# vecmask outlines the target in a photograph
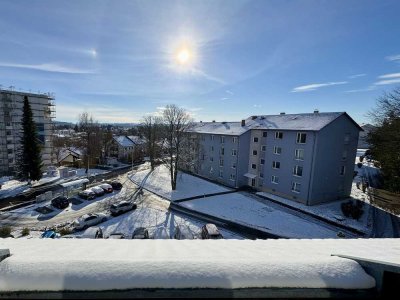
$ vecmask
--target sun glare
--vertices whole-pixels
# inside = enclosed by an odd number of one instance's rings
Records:
[[[190,63],[192,56],[190,50],[187,48],[183,48],[178,50],[176,57],[177,62],[181,65],[186,65]]]

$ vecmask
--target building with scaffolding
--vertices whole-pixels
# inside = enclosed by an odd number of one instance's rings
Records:
[[[37,126],[38,136],[41,146],[43,166],[49,166],[52,162],[52,142],[53,120],[55,117],[55,99],[53,94],[47,93],[36,93],[16,91],[11,87],[8,89],[0,89],[0,176],[9,175],[14,175],[16,170],[16,160],[21,147],[20,141],[22,134],[22,118],[24,97],[27,96],[33,113],[33,119]]]

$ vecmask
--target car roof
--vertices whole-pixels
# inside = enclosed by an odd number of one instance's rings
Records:
[[[218,230],[218,229],[215,224],[206,224],[206,228],[209,234],[212,235],[218,235],[220,234]]]

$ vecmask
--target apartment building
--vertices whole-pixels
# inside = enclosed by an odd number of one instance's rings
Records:
[[[23,105],[24,97],[27,96],[33,113],[33,119],[36,124],[38,132],[38,137],[41,144],[41,150],[43,165],[46,166],[51,165],[52,159],[52,137],[53,123],[52,121],[55,116],[55,111],[54,96],[50,94],[36,94],[4,89],[0,89],[0,176],[5,175],[13,175],[15,171],[17,156],[21,146],[20,140],[22,132],[21,124],[23,111]]]
[[[349,196],[351,189],[356,152],[359,133],[362,129],[346,112],[320,113],[316,111],[309,114],[289,114],[254,116],[240,122],[224,122],[198,123],[191,132],[197,134],[198,138],[199,157],[197,167],[190,171],[199,175],[233,187],[250,186],[257,190],[271,193],[309,205],[335,200]]]

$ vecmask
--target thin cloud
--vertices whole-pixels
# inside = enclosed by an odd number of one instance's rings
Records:
[[[379,76],[378,78],[383,79],[397,78],[400,77],[400,73],[390,73],[392,74],[387,74]]]
[[[357,74],[349,76],[348,78],[352,79],[365,76],[368,74],[363,73],[361,74]]]
[[[371,91],[377,89],[373,86],[368,87],[363,89],[357,89],[345,91],[345,93],[349,93],[364,92]]]
[[[224,97],[222,98],[220,99],[224,101],[226,100],[229,100],[231,98],[226,97]]]
[[[323,87],[346,84],[349,82],[345,81],[340,81],[342,82],[337,82],[319,83],[315,83],[307,85],[297,87],[293,88],[294,89],[290,92],[304,92],[313,91]]]
[[[95,72],[96,71],[76,68],[63,66],[62,65],[46,63],[44,64],[21,64],[5,63],[1,63],[0,61],[0,67],[16,68],[29,69],[41,71],[60,73],[77,74],[94,74]]]
[[[225,91],[225,92],[231,95],[235,95],[234,94],[232,91],[228,90]]]
[[[209,74],[208,74],[201,70],[196,68],[193,68],[190,70],[193,75],[198,75],[196,76],[202,77],[210,81],[212,81],[216,82],[220,84],[225,84],[227,83],[223,80],[219,78],[213,76]]]
[[[384,57],[387,59],[385,60],[394,61],[400,61],[400,54],[396,55],[395,55]]]

